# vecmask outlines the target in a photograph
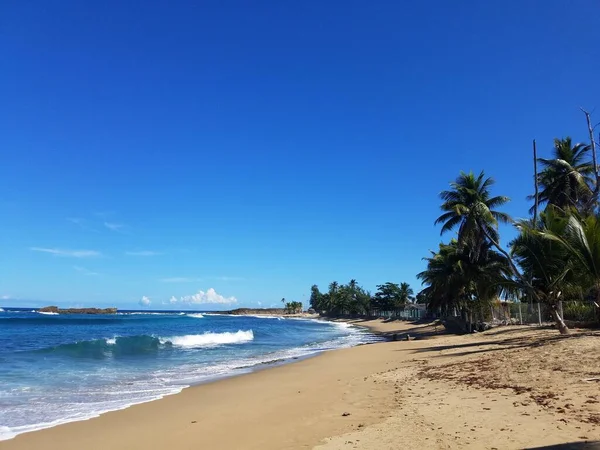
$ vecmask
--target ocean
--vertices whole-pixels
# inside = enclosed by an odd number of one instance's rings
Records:
[[[109,315],[52,315],[14,308],[0,308],[0,440],[9,439],[21,433],[49,427],[68,422],[93,418],[104,412],[122,409],[135,404],[154,400],[176,393],[189,386],[218,378],[246,373],[266,365],[288,362],[324,351],[376,341],[377,337],[361,329],[341,323],[271,316],[236,316],[184,311],[162,312],[132,311]]]

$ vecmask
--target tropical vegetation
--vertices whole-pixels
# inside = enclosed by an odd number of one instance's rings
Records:
[[[437,251],[425,258],[427,268],[417,275],[425,287],[417,296],[431,310],[442,314],[455,313],[472,322],[473,313],[480,314],[500,299],[508,301],[524,301],[545,304],[559,331],[564,334],[570,333],[561,314],[561,302],[577,301],[577,306],[567,306],[566,310],[579,312],[581,317],[590,317],[590,303],[585,303],[586,299],[596,299],[596,319],[600,294],[600,219],[598,199],[599,185],[594,142],[573,144],[571,137],[555,139],[551,158],[534,158],[534,182],[535,194],[527,197],[535,202],[530,212],[533,217],[516,221],[499,209],[510,200],[504,196],[492,195],[493,180],[482,172],[478,174],[461,172],[450,188],[440,194],[442,213],[435,223],[441,225],[441,235],[454,229],[458,234],[448,243],[442,243]],[[517,235],[509,244],[508,249],[503,248],[500,241],[499,224],[505,224],[516,227]],[[542,170],[537,173],[538,163]]]
[[[406,305],[415,301],[414,292],[408,283],[403,282],[399,284],[388,282],[376,286],[377,290],[373,295],[358,284],[356,280],[352,279],[346,285],[334,281],[329,284],[327,292],[322,293],[317,285],[311,286],[310,307],[319,312],[330,315],[342,315],[346,314],[357,315],[371,315],[375,311],[384,311],[392,314],[404,309]]]
[[[301,313],[303,309],[303,305],[302,302],[294,301],[290,301],[292,302],[286,302],[285,305],[284,310],[286,314],[296,314]]]
[[[589,115],[585,110],[590,142],[576,143],[569,137],[555,139],[549,157],[537,157],[536,141],[533,142],[533,194],[526,197],[534,202],[528,219],[513,220],[503,209],[509,201],[508,197],[493,193],[494,179],[481,172],[463,172],[440,194],[441,214],[436,221],[442,236],[454,231],[451,240],[439,244],[439,248],[424,259],[426,266],[417,276],[424,288],[416,295],[407,283],[396,284],[389,282],[377,286],[377,291],[373,294],[358,285],[355,279],[344,285],[334,281],[323,294],[315,284],[311,287],[310,306],[316,310],[328,314],[371,314],[375,311],[400,311],[409,303],[425,304],[430,313],[462,317],[467,324],[488,316],[493,305],[523,302],[542,304],[560,332],[568,335],[569,330],[562,315],[564,311],[575,317],[598,321],[600,317],[600,178],[596,157],[596,147]],[[513,228],[517,235],[506,247],[501,243],[500,225]]]

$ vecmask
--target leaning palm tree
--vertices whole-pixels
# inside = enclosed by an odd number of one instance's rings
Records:
[[[490,188],[494,183],[493,178],[486,178],[483,171],[476,177],[473,172],[467,173],[461,172],[458,178],[450,184],[452,189],[441,192],[440,198],[444,201],[440,208],[445,212],[436,220],[434,224],[443,224],[441,234],[458,227],[458,243],[460,248],[466,248],[471,259],[477,259],[479,254],[483,247],[486,240],[490,242],[500,250],[499,243],[498,223],[512,223],[510,216],[494,209],[510,201],[508,197],[502,196],[491,196]]]
[[[600,217],[596,215],[592,215],[582,218],[574,214],[568,216],[564,232],[560,234],[551,233],[546,237],[561,244],[566,252],[566,256],[574,268],[574,276],[578,286],[585,289],[593,289],[596,293],[596,305],[598,318],[600,318]]]
[[[543,169],[538,175],[538,182],[541,189],[538,198],[539,204],[549,204],[557,206],[563,209],[573,207],[582,212],[588,208],[593,192],[593,180],[594,168],[589,159],[590,146],[582,143],[573,144],[570,136],[563,139],[555,139],[552,158],[538,158]]]
[[[510,198],[503,196],[491,197],[490,188],[494,183],[493,178],[486,178],[483,170],[477,177],[471,172],[467,174],[462,172],[455,182],[451,183],[452,190],[444,191],[439,195],[444,201],[440,208],[446,212],[436,219],[436,224],[443,223],[441,234],[459,226],[458,235],[458,243],[461,250],[467,249],[470,261],[477,260],[486,243],[490,243],[497,251],[503,255],[513,275],[517,279],[525,286],[530,287],[529,281],[521,274],[511,258],[510,254],[499,245],[498,223],[513,223],[512,219],[507,214],[493,209],[508,202]]]
[[[523,220],[516,224],[519,234],[511,243],[511,253],[522,270],[523,276],[529,282],[523,283],[521,279],[507,283],[523,292],[527,297],[546,304],[549,308],[557,327],[562,334],[568,334],[569,330],[560,315],[558,305],[560,300],[565,294],[577,289],[575,275],[579,272],[563,241],[569,219],[568,215],[558,208],[551,205],[546,208],[537,224],[530,220]]]

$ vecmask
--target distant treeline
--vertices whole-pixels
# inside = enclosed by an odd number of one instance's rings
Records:
[[[324,293],[320,291],[317,285],[311,286],[310,307],[316,311],[331,315],[352,314],[370,315],[373,310],[386,311],[393,311],[404,308],[406,304],[418,301],[410,285],[404,282],[397,284],[390,282],[376,286],[377,290],[374,295],[359,285],[356,280],[352,279],[346,284],[340,284],[335,281],[329,284],[328,291]]]

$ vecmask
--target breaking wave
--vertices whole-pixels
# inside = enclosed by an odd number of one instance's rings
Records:
[[[192,318],[196,318],[201,319],[199,318],[204,318],[204,315],[200,313],[194,313],[190,314],[187,314],[187,316]]]
[[[254,335],[252,330],[244,331],[240,330],[236,332],[227,332],[217,333],[207,332],[203,334],[176,336],[165,338],[160,338],[160,342],[164,344],[170,344],[177,347],[190,348],[194,348],[212,346],[227,344],[234,344],[248,342],[254,340]]]

